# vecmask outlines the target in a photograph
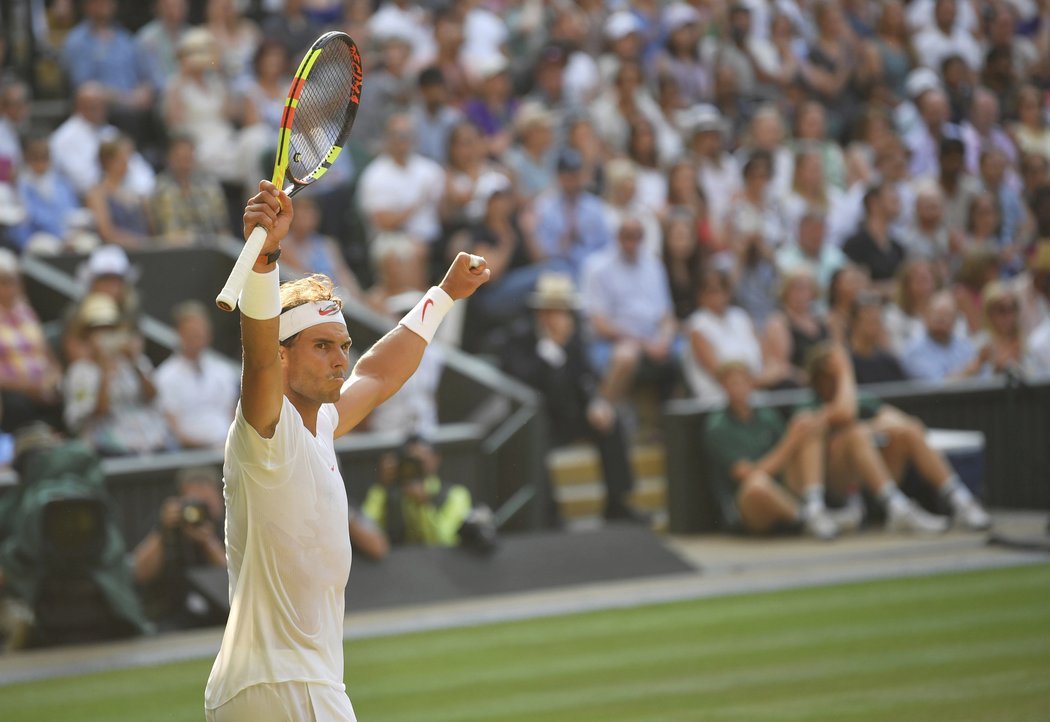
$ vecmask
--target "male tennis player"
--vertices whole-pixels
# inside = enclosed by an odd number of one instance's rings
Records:
[[[224,473],[231,610],[222,643],[206,688],[206,718],[212,722],[344,722],[356,719],[343,682],[342,638],[345,588],[351,565],[346,494],[333,447],[334,438],[348,432],[411,377],[442,318],[456,300],[468,297],[490,277],[484,261],[472,269],[470,255],[459,253],[439,287],[432,287],[418,304],[350,370],[347,356],[351,340],[329,278],[315,275],[279,286],[276,259],[293,214],[291,199],[265,180],[247,206],[243,217],[245,238],[257,224],[268,230],[263,250],[240,297],[243,354],[242,397],[227,439]]]

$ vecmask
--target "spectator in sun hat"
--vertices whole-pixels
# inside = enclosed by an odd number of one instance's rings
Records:
[[[599,57],[599,71],[603,85],[607,86],[612,80],[621,63],[629,61],[636,62],[640,60],[644,42],[641,22],[632,12],[621,10],[609,16],[605,21],[604,30],[608,52]]]
[[[45,420],[54,428],[61,428],[61,412],[60,393],[61,371],[49,347],[40,320],[28,301],[21,282],[19,262],[15,254],[6,249],[0,249],[0,429],[8,433],[33,420]]]
[[[130,332],[136,330],[138,325],[139,303],[135,287],[139,274],[138,269],[133,267],[125,251],[117,245],[104,245],[95,249],[77,269],[77,282],[85,294],[104,294],[113,299],[117,305],[121,319],[119,325]],[[82,343],[83,330],[80,325],[79,302],[71,306],[65,314],[62,344],[66,363],[69,364],[89,353]]]

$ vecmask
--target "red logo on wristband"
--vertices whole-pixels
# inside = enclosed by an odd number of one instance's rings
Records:
[[[429,305],[430,306],[434,304],[434,300],[429,298],[425,300],[422,310],[421,317],[421,321],[425,321],[425,315]]]

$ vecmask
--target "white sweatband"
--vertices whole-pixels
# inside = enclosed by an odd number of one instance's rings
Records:
[[[279,341],[282,342],[308,328],[317,325],[325,323],[338,323],[346,327],[346,323],[339,303],[331,300],[308,302],[292,308],[280,314],[279,331]]]
[[[420,336],[429,344],[432,340],[440,324],[444,317],[454,304],[454,300],[441,288],[435,286],[430,288],[412,310],[401,319],[400,324]]]
[[[273,270],[265,273],[249,272],[238,301],[239,308],[244,315],[255,320],[267,320],[280,316],[281,306],[279,288],[279,272],[276,266]]]

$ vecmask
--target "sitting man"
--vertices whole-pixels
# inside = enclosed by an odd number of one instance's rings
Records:
[[[473,507],[470,493],[464,486],[444,484],[436,472],[441,459],[430,443],[418,436],[409,436],[398,452],[385,455],[379,463],[379,481],[368,489],[361,511],[384,531],[391,545],[422,544],[429,546],[456,546],[459,542],[459,530]]]
[[[946,531],[948,519],[927,513],[899,490],[898,483],[910,466],[947,501],[957,525],[970,530],[983,530],[991,525],[990,517],[942,456],[927,444],[924,427],[919,420],[870,396],[858,396],[853,370],[847,352],[828,343],[812,349],[807,365],[810,384],[816,396],[801,408],[821,413],[828,427],[826,456],[828,477],[842,484],[859,479],[885,508],[888,529],[899,531],[935,533]]]
[[[906,347],[901,361],[912,379],[934,382],[943,382],[968,377],[979,373],[984,361],[980,359],[972,342],[959,328],[958,307],[950,291],[935,292],[924,313],[924,331]]]
[[[588,363],[575,311],[578,307],[578,296],[570,275],[548,271],[538,279],[536,292],[530,296],[529,305],[535,310],[532,317],[495,336],[493,347],[498,348],[503,370],[542,393],[548,426],[549,442],[552,447],[563,446],[584,438],[593,443],[599,452],[606,492],[605,519],[635,519],[635,515],[626,502],[634,482],[632,470],[627,453],[628,443],[623,426],[614,408],[598,391],[598,382]]]
[[[181,470],[176,478],[177,495],[164,500],[160,510],[157,527],[140,542],[133,552],[133,564],[135,580],[142,590],[147,616],[158,624],[161,630],[186,628],[223,622],[221,614],[210,608],[206,600],[191,590],[187,576],[188,569],[197,566],[211,566],[222,568],[226,566],[225,547],[218,530],[222,528],[224,505],[218,474],[212,469],[203,467]]]
[[[705,447],[712,464],[712,480],[727,524],[755,534],[801,530],[821,539],[831,539],[838,535],[839,524],[827,511],[824,500],[822,422],[819,414],[804,412],[795,415],[786,431],[783,420],[777,411],[767,408],[752,408],[750,397],[756,386],[750,369],[744,362],[730,361],[719,367],[718,376],[727,398],[727,406],[707,417],[704,434]]]
[[[862,292],[853,302],[850,313],[849,346],[856,382],[863,384],[903,381],[907,378],[900,362],[888,347],[886,330],[882,318],[882,298],[876,292]]]

